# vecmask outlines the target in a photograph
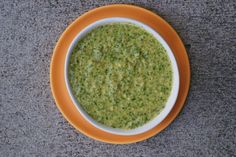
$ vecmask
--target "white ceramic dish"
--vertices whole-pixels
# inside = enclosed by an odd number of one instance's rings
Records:
[[[68,50],[65,62],[65,76],[66,86],[72,101],[76,106],[78,110],[85,119],[94,126],[102,130],[113,134],[122,135],[134,135],[146,132],[154,127],[164,120],[165,118],[169,113],[173,107],[176,101],[178,95],[179,89],[179,73],[177,64],[174,56],[171,49],[165,41],[158,33],[148,26],[142,23],[132,19],[116,17],[112,17],[114,18],[106,18],[95,22],[91,24],[78,33],[78,34],[74,39],[70,45],[69,49]],[[75,97],[74,97],[69,83],[68,74],[68,68],[70,56],[75,46],[82,37],[83,37],[89,32],[95,28],[102,25],[110,23],[122,23],[120,22],[127,23],[131,23],[141,27],[152,34],[158,41],[162,44],[166,51],[172,64],[173,78],[172,88],[171,93],[164,108],[155,118],[144,125],[140,127],[134,129],[128,130],[117,129],[106,126],[97,122],[88,115],[83,109],[77,101]]]

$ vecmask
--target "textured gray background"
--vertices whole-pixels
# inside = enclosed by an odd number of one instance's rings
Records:
[[[0,84],[0,156],[105,156],[121,157],[126,156],[187,156],[236,156],[236,5],[234,0],[188,1],[172,0],[154,1],[142,0],[136,1],[132,0],[126,1],[77,1],[73,0],[63,1],[58,0],[38,1],[8,1],[0,0],[0,73],[1,77]],[[169,22],[177,31],[183,40],[186,46],[190,60],[192,73],[191,88],[185,106],[180,114],[172,124],[159,134],[145,141],[128,145],[112,145],[93,140],[76,131],[62,116],[56,107],[49,87],[49,66],[53,48],[60,35],[70,23],[83,13],[95,7],[118,2],[135,4],[153,10]]]

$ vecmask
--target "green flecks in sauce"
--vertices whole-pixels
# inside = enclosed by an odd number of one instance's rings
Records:
[[[163,47],[152,35],[142,28],[132,24],[126,23],[114,23],[101,26],[93,30],[80,40],[74,50],[70,58],[69,69],[69,80],[75,97],[83,108],[93,119],[102,124],[115,128],[128,129],[132,129],[143,125],[157,116],[164,107],[172,88],[172,74],[171,63]]]

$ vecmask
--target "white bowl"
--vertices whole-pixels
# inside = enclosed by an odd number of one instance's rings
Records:
[[[165,119],[165,118],[169,113],[173,107],[176,101],[178,95],[179,89],[179,73],[177,64],[174,56],[172,51],[168,45],[165,41],[158,33],[148,26],[142,23],[135,20],[126,18],[115,17],[113,18],[107,18],[100,20],[97,21],[91,24],[78,33],[78,34],[71,43],[66,56],[65,65],[65,74],[66,86],[72,101],[74,103],[78,110],[85,119],[94,126],[102,130],[113,134],[122,135],[134,135],[146,132],[156,126]],[[118,129],[109,127],[104,125],[97,122],[88,115],[77,101],[72,92],[68,77],[68,68],[70,56],[74,48],[80,39],[86,35],[89,32],[95,28],[102,25],[110,23],[116,23],[118,22],[131,23],[141,27],[152,34],[162,45],[165,49],[172,64],[173,79],[172,86],[172,90],[163,110],[153,119],[142,126],[134,129],[128,130]]]

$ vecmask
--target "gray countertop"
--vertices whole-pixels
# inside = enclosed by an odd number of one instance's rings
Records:
[[[11,156],[100,156],[104,157],[109,156],[119,157],[128,156],[160,156],[164,157],[177,156],[212,156],[216,157],[229,156],[236,156],[236,4],[234,0],[201,1],[189,0],[171,0],[156,1],[152,0],[104,1],[67,0],[21,1],[2,1],[0,3],[0,129],[0,156],[6,157]],[[183,40],[189,55],[191,67],[191,86],[185,106],[175,121],[159,134],[142,142],[126,145],[115,145],[103,143],[89,138],[74,129],[62,116],[56,106],[50,90],[49,73],[50,61],[55,44],[61,34],[70,23],[83,13],[95,7],[118,2],[139,5],[154,11],[170,23],[176,30]]]

